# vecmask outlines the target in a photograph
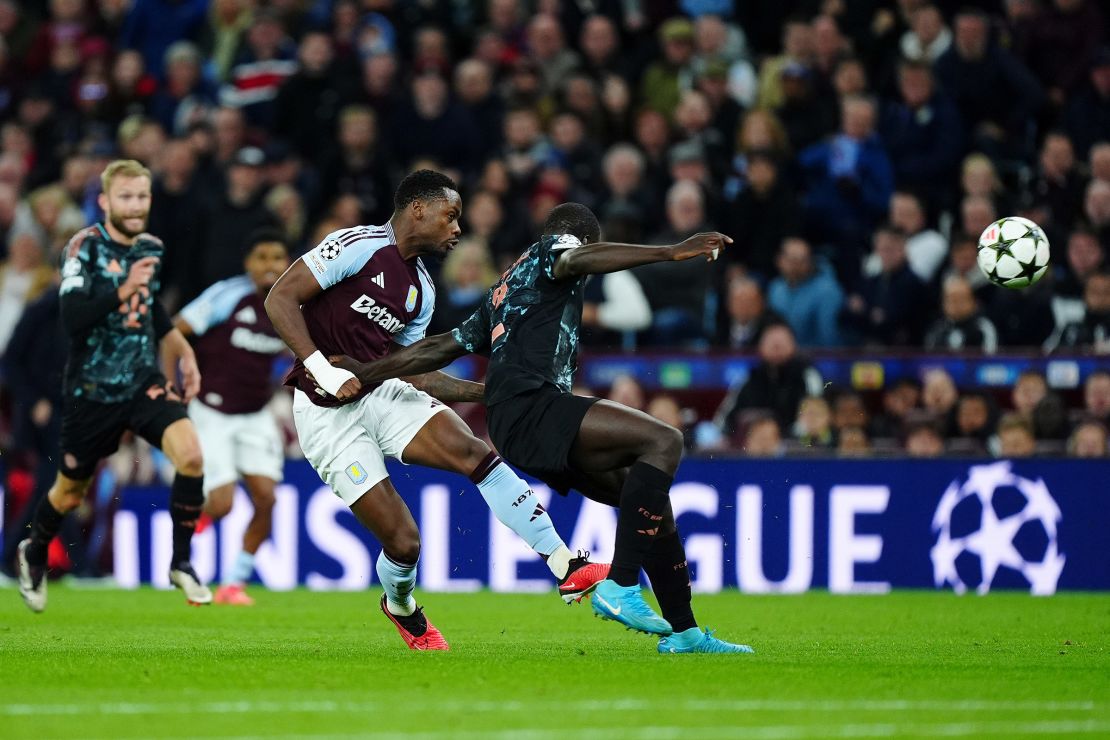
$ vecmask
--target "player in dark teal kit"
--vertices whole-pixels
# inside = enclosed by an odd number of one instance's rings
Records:
[[[46,606],[46,548],[59,530],[64,515],[81,504],[99,460],[115,452],[123,433],[129,429],[163,451],[177,470],[172,489],[173,553],[170,562],[170,581],[184,592],[190,604],[211,603],[211,594],[198,578],[189,561],[191,538],[203,503],[201,450],[194,427],[187,417],[182,397],[159,371],[159,347],[170,365],[181,370],[185,402],[197,394],[201,380],[192,349],[154,296],[159,288],[159,266],[163,253],[162,241],[144,232],[150,207],[151,180],[149,171],[135,160],[118,160],[108,165],[101,177],[103,191],[98,200],[106,221],[76,233],[64,251],[60,292],[62,322],[71,342],[65,376],[60,442],[60,467],[55,483],[36,511],[29,535],[18,547],[18,566],[21,596],[32,611],[41,612]]]
[[[502,276],[473,315],[452,332],[427,338],[378,361],[361,364],[346,358],[331,358],[364,383],[437,369],[466,353],[489,355],[485,395],[491,439],[505,459],[565,494],[571,488],[619,509],[615,552],[609,578],[599,585],[591,600],[596,613],[638,630],[661,635],[658,651],[666,653],[718,652],[751,653],[747,646],[730,644],[698,629],[693,615],[686,557],[669,501],[669,490],[682,455],[682,433],[643,413],[612,402],[570,394],[575,364],[585,278],[654,262],[715,258],[731,239],[719,233],[698,234],[677,245],[662,247],[598,243],[600,228],[594,214],[581,204],[567,203],[555,208],[545,222],[543,235]],[[642,598],[638,581],[641,567],[648,573],[666,620],[655,614]]]

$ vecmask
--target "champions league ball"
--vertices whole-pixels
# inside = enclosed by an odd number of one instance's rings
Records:
[[[997,220],[988,226],[979,238],[977,258],[979,267],[991,282],[1007,288],[1022,288],[1030,286],[1042,278],[1047,270],[1049,259],[1049,242],[1042,229],[1036,223],[1024,218],[1013,216]]]
[[[957,594],[972,590],[983,595],[993,588],[1028,589],[1033,595],[1050,595],[1055,591],[1067,557],[1059,549],[1057,537],[1063,514],[1042,479],[1033,480],[1013,473],[1010,462],[1003,461],[994,464],[971,466],[965,480],[952,481],[938,503],[932,526],[937,538],[930,552],[936,588],[951,587]]]

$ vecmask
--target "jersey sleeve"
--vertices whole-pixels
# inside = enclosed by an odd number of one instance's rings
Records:
[[[322,288],[326,290],[346,278],[353,276],[364,266],[378,249],[387,244],[387,240],[378,241],[373,239],[344,237],[341,231],[328,236],[318,245],[304,254],[301,258]]]
[[[234,278],[215,283],[184,307],[180,312],[180,318],[184,319],[198,336],[205,334],[209,329],[222,323],[228,319],[235,307],[243,297],[244,293],[239,285],[240,279]]]
[[[488,355],[491,347],[491,339],[490,316],[488,310],[488,301],[484,300],[475,312],[459,326],[451,331],[452,338],[469,353],[473,354]]]
[[[121,304],[116,285],[108,281],[102,281],[102,287],[97,287],[94,280],[95,271],[93,246],[96,242],[97,234],[95,227],[77,233],[70,241],[63,253],[62,278],[59,288],[60,310],[63,328],[71,336],[83,335]]]
[[[433,313],[436,295],[434,286],[422,268],[419,273],[419,279],[423,298],[420,312],[415,319],[411,322],[399,333],[394,337],[394,341],[401,346],[409,346],[424,338]]]
[[[554,269],[556,262],[565,251],[581,246],[581,241],[576,237],[570,234],[552,235],[543,237],[539,243],[540,257],[540,265],[544,275],[551,280],[555,280]]]
[[[96,235],[95,228],[90,228],[77,233],[71,239],[63,253],[61,281],[59,288],[59,294],[63,296],[71,294],[89,295],[92,288],[92,258],[91,247]]]

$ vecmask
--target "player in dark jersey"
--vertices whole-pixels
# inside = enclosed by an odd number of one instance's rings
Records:
[[[383,226],[364,226],[336,231],[292,265],[270,291],[265,304],[274,326],[298,358],[286,381],[294,388],[294,418],[304,454],[321,477],[383,545],[375,569],[385,592],[379,606],[412,650],[448,650],[443,634],[430,624],[413,598],[421,537],[409,510],[390,481],[384,457],[470,476],[495,515],[542,556],[559,582],[560,596],[569,603],[589,593],[609,568],[571,555],[533,491],[441,401],[481,401],[485,386],[436,373],[399,380],[362,384],[351,374],[328,363],[326,355],[343,354],[370,360],[422,339],[434,308],[434,287],[420,256],[444,256],[457,242],[462,205],[454,182],[440,173],[423,170],[408,175],[398,186],[391,220]]]
[[[102,190],[98,201],[106,220],[75,234],[64,251],[60,292],[62,323],[71,340],[65,375],[60,440],[60,469],[54,485],[36,510],[29,537],[20,543],[17,556],[21,594],[30,609],[40,613],[46,606],[46,548],[57,533],[65,514],[80,505],[99,461],[117,450],[122,434],[129,429],[165,453],[177,471],[171,488],[172,554],[169,577],[192,604],[208,604],[212,599],[209,589],[200,582],[190,562],[190,542],[203,504],[202,451],[183,402],[194,397],[201,383],[193,350],[154,297],[159,289],[159,267],[163,253],[162,241],[144,232],[150,207],[151,180],[149,171],[135,160],[116,160],[101,174]],[[180,368],[183,380],[182,396],[159,371],[159,346],[169,367]]]
[[[241,478],[255,510],[246,529],[241,550],[214,596],[217,604],[249,606],[255,602],[244,589],[254,570],[255,554],[270,534],[276,484],[282,479],[285,446],[275,419],[266,406],[272,397],[272,386],[264,380],[272,377],[274,360],[288,351],[267,316],[263,301],[272,286],[289,265],[288,249],[279,231],[265,228],[250,235],[244,258],[245,274],[215,283],[180,311],[173,324],[187,337],[195,337],[194,345],[203,380],[198,397],[189,404],[189,413],[200,435],[204,460],[205,512],[215,521],[230,513],[237,481]]]
[[[571,488],[619,509],[615,552],[609,578],[598,586],[591,600],[596,613],[638,630],[661,635],[658,650],[665,653],[710,652],[751,653],[751,647],[726,643],[698,629],[691,607],[691,591],[684,548],[676,527],[668,493],[683,450],[681,433],[643,413],[609,401],[575,396],[570,391],[575,362],[585,278],[655,262],[714,258],[732,240],[719,233],[698,234],[681,243],[664,248],[596,242],[601,231],[596,218],[586,206],[570,203],[556,207],[545,222],[543,236],[517,260],[490,290],[478,311],[452,332],[430,337],[379,361],[363,364],[335,356],[330,361],[349,370],[363,383],[440,368],[467,352],[489,355],[485,394],[491,439],[507,460],[565,494]],[[648,573],[666,620],[655,614],[642,598],[638,581],[641,567]]]

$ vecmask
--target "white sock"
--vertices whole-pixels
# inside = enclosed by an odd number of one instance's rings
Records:
[[[573,556],[570,550],[564,545],[560,545],[556,550],[547,557],[546,564],[557,579],[562,580],[568,574],[570,561]]]
[[[249,581],[254,569],[255,555],[242,550],[237,557],[232,568],[224,578],[223,585],[238,584],[245,584]]]
[[[393,560],[382,550],[376,562],[376,570],[379,580],[382,584],[386,594],[386,607],[393,614],[399,616],[408,616],[413,614],[417,607],[416,602],[412,594],[415,587],[417,567],[416,563],[406,565]]]

